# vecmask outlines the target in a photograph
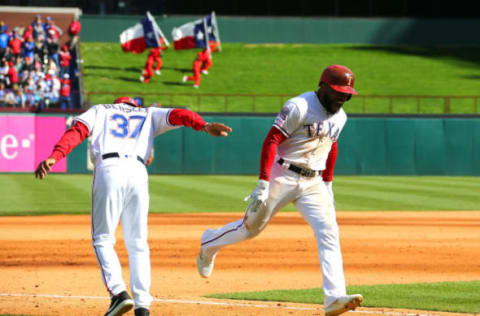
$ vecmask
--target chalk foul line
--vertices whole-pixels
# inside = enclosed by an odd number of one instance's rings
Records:
[[[193,300],[179,299],[172,299],[154,298],[153,301],[161,303],[184,304],[217,305],[216,306],[242,307],[265,308],[277,309],[313,311],[320,311],[324,308],[289,306],[283,303],[262,304],[254,303],[245,303],[226,301]],[[0,293],[0,297],[37,297],[44,298],[77,299],[105,300],[109,301],[111,297],[99,296],[82,296],[68,295],[46,294],[15,293],[14,293]],[[356,311],[350,311],[350,313],[361,313],[382,315],[401,316],[439,316],[440,314],[430,314],[406,313],[391,311],[367,310],[360,310]]]

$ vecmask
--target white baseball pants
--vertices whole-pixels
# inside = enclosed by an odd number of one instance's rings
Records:
[[[148,230],[148,210],[149,206],[148,175],[145,166],[135,158],[110,158],[99,162],[95,168],[92,195],[92,236],[93,246],[101,271],[103,281],[111,295],[116,295],[125,290],[126,286],[122,276],[121,266],[114,248],[115,242],[115,231],[120,220],[129,257],[130,277],[130,285],[135,304],[135,308],[142,307],[148,308],[153,300],[150,294],[151,276],[150,254],[147,240]]]
[[[346,289],[339,238],[339,234],[334,205],[321,176],[310,178],[304,177],[275,163],[272,169],[269,191],[269,196],[264,207],[253,213],[246,213],[243,219],[228,224],[221,228],[214,230],[207,230],[202,237],[202,250],[205,255],[210,257],[215,255],[221,248],[256,236],[264,229],[274,215],[292,201],[296,207],[314,231],[323,278],[323,288],[325,297],[324,304],[328,306],[341,296],[346,295]]]

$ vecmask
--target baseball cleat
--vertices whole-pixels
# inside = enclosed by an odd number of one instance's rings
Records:
[[[202,70],[202,74],[207,75],[208,75],[208,71],[206,70]]]
[[[111,304],[105,315],[106,316],[119,316],[124,314],[131,310],[134,306],[134,302],[126,291],[123,291],[117,295],[113,296],[111,300]]]
[[[144,308],[140,307],[142,308],[136,308],[134,312],[135,316],[150,316],[150,311],[148,309]]]
[[[182,81],[183,82],[185,83],[187,80],[187,76],[183,76]]]
[[[363,299],[362,294],[354,294],[352,295],[348,295],[340,297],[327,307],[325,309],[325,316],[334,316],[339,315],[350,310],[355,310],[362,303]]]
[[[215,255],[211,258],[209,258],[202,253],[202,251],[201,250],[197,258],[197,268],[199,273],[202,277],[206,278],[210,277],[210,276],[213,271],[214,265]]]
[[[199,88],[199,86],[197,85],[193,85],[193,88]]]
[[[155,74],[160,75],[161,75],[161,71],[159,70],[155,70]]]
[[[142,76],[140,76],[139,80],[141,81],[139,82],[144,82],[144,77]]]

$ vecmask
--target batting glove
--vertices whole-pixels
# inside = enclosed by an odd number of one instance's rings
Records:
[[[267,200],[268,196],[269,186],[269,182],[264,180],[259,180],[257,185],[255,189],[246,197],[244,199],[245,202],[251,199],[256,199],[261,201],[264,202]]]
[[[246,197],[244,199],[245,202],[249,200],[251,200],[248,206],[247,207],[247,212],[256,212],[256,211],[261,204],[265,203],[268,197],[269,189],[269,182],[264,180],[259,180],[259,181],[255,189]]]

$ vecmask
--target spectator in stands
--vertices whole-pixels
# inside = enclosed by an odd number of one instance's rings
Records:
[[[23,41],[26,42],[30,36],[31,37],[33,38],[33,29],[32,25],[28,25],[24,31],[23,32]]]
[[[5,106],[5,98],[7,91],[5,85],[6,84],[2,81],[0,81],[0,106]]]
[[[45,85],[43,80],[40,80],[35,90],[35,94],[37,95],[39,100],[38,105],[39,110],[40,110],[46,107],[46,97],[45,93],[44,88]]]
[[[71,58],[72,58],[67,45],[63,45],[61,51],[59,52],[60,62],[60,75],[62,75],[66,73],[68,74],[69,73],[69,69]]]
[[[68,34],[70,38],[68,43],[70,48],[68,49],[73,50],[77,44],[79,40],[79,34],[81,29],[81,25],[79,21],[77,16],[75,15],[72,20],[68,28]]]
[[[41,35],[44,39],[46,37],[46,33],[44,23],[43,23],[40,15],[36,15],[35,18],[35,19],[32,23],[34,39],[38,39]]]
[[[69,78],[69,74],[65,72],[62,79],[60,79],[61,84],[60,93],[60,108],[63,110],[67,109],[72,109],[71,98],[70,99],[71,86],[71,82]]]
[[[5,106],[9,106],[14,107],[16,99],[14,91],[11,89],[6,89],[5,99],[4,100]]]
[[[34,72],[32,71],[33,72],[28,72],[28,73],[25,80],[24,81],[23,85],[25,91],[28,87],[29,88],[33,91],[35,90],[36,84],[36,83],[33,76]]]
[[[33,60],[34,55],[35,51],[35,43],[33,39],[33,36],[29,36],[26,41],[23,42],[23,48],[22,55],[24,58],[27,57],[31,58]]]
[[[48,25],[47,23],[48,27],[46,30],[47,34],[47,36],[49,35],[57,40],[59,39],[59,38],[63,33],[63,31],[57,26],[53,20],[50,20],[50,22]]]
[[[59,45],[57,39],[52,36],[50,32],[49,35],[47,38],[46,47],[47,49],[48,59],[53,59],[58,66],[59,64],[59,59],[58,55],[59,49]]]
[[[49,59],[46,69],[45,73],[46,71],[47,81],[53,75],[58,73],[58,68],[56,64],[53,59]]]
[[[35,71],[35,66],[33,60],[33,58],[27,57],[26,57],[22,65],[21,71],[26,71],[30,73],[31,72]]]
[[[8,60],[4,58],[1,63],[0,70],[0,81],[4,83],[7,87],[9,86],[8,71],[9,69]]]
[[[48,55],[47,48],[44,35],[40,35],[40,36],[36,38],[35,43],[35,51],[34,49],[35,54],[39,57],[39,61],[43,64],[46,64],[48,60]]]
[[[3,20],[1,21],[0,22],[0,33],[7,33],[8,27]]]
[[[39,101],[40,101],[39,97],[35,92],[34,88],[30,87],[32,86],[28,86],[24,88],[25,92],[25,105],[28,107],[33,107],[38,108],[39,106]]]
[[[44,28],[45,32],[47,32],[50,27],[50,24],[52,20],[50,16],[47,16],[45,19]]]
[[[11,60],[8,64],[9,66],[7,76],[8,74],[9,83],[11,88],[13,89],[14,86],[17,85],[18,81],[18,74],[15,67],[14,68],[14,64]]]
[[[49,70],[49,73],[45,76],[45,80],[47,84],[47,89],[45,94],[46,98],[47,105],[50,106],[50,105],[58,103],[59,101],[61,83],[56,75],[53,71]]]
[[[16,107],[25,108],[26,104],[26,99],[25,95],[24,95],[21,87],[17,85],[14,85],[13,89],[15,98],[15,104],[14,104]]]
[[[15,67],[15,73],[16,71],[18,81],[16,82],[20,85],[22,85],[24,78],[25,80],[27,79],[22,77],[25,76],[25,73],[22,73],[23,63],[24,63],[22,58],[20,57],[22,56],[18,56],[14,59],[13,64],[14,69]]]
[[[0,21],[0,59],[3,59],[5,55],[5,52],[8,46],[9,38],[9,37],[6,31],[1,25],[4,24],[3,21]]]
[[[13,59],[13,66],[14,66],[17,73],[18,74],[20,73],[23,67],[23,61],[21,55],[17,56]]]
[[[15,27],[10,38],[8,45],[11,49],[13,56],[15,57],[21,54],[22,42],[22,40],[18,33],[18,31]]]

